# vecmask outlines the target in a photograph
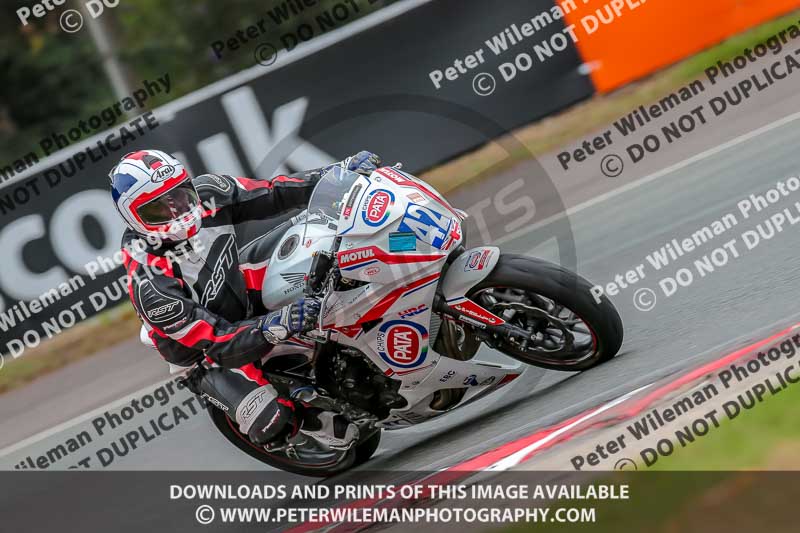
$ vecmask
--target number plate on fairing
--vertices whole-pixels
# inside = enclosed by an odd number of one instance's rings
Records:
[[[415,204],[409,204],[406,210],[406,213],[398,229],[400,232],[413,233],[417,239],[441,250],[446,249],[454,221],[451,217],[442,215],[431,209]]]

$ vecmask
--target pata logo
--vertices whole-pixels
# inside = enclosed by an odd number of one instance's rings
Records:
[[[371,193],[364,205],[363,214],[363,219],[366,224],[374,227],[379,226],[385,222],[389,215],[389,207],[394,203],[394,196],[390,191],[382,190],[378,190]]]

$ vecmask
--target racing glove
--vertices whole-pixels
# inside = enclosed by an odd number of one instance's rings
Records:
[[[382,161],[380,156],[368,151],[362,151],[346,159],[342,163],[344,168],[350,171],[365,175],[369,175],[378,168]]]
[[[267,341],[275,345],[283,343],[293,336],[314,328],[314,323],[319,315],[321,304],[317,298],[305,298],[266,315],[260,322],[260,328]]]

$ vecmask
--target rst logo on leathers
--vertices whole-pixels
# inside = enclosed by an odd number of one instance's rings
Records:
[[[408,321],[397,320],[384,323],[380,328],[377,337],[377,343],[378,353],[385,362],[393,367],[406,368],[414,368],[421,365],[425,361],[428,349],[428,331],[419,324]]]
[[[139,303],[149,322],[153,324],[163,324],[173,321],[178,318],[183,314],[184,310],[183,302],[159,291],[151,280],[145,280],[140,284],[137,297]]]
[[[395,198],[392,192],[384,189],[380,189],[370,193],[364,202],[362,210],[362,218],[365,223],[372,227],[377,227],[385,223],[390,214],[389,209],[394,203]]]
[[[157,319],[166,315],[181,304],[178,300],[168,303],[159,307],[148,312],[147,313],[148,318],[153,319]]]
[[[193,182],[198,190],[204,187],[209,187],[220,191],[221,192],[225,193],[229,192],[232,186],[231,182],[225,177],[213,174],[206,174],[199,176]]]
[[[217,297],[226,280],[226,272],[235,265],[235,240],[233,235],[229,235],[225,243],[216,263],[212,274],[204,289],[201,299],[200,304],[205,306]]]

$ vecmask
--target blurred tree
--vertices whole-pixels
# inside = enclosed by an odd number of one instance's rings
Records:
[[[100,67],[92,42],[63,32],[59,27],[57,15],[51,14],[41,19],[33,20],[26,26],[22,26],[19,19],[6,13],[0,16],[0,70],[3,74],[0,90],[0,161],[8,162],[36,149],[39,140],[57,130],[63,129],[96,108],[97,102],[109,99],[111,92]]]
[[[275,32],[276,27],[269,13],[276,9],[286,10],[288,4],[304,3],[295,0],[230,0],[225,2],[188,0],[172,0],[167,3],[160,0],[139,0],[134,4],[121,3],[113,12],[120,34],[117,41],[125,44],[119,55],[139,79],[149,78],[169,72],[176,88],[168,98],[189,92],[256,64],[252,54],[259,42],[268,41],[277,47],[280,43],[279,34],[305,23],[313,23],[316,16],[339,4],[347,5],[353,17],[346,19],[348,23],[377,10],[397,0],[318,0],[315,4],[290,18],[280,26],[281,31]],[[235,52],[225,52],[222,59],[216,58],[210,45],[215,41],[227,39],[235,35],[236,31],[257,23],[265,18],[265,28],[274,30],[244,45]],[[357,14],[352,7],[354,3],[358,9]]]
[[[132,87],[138,86],[143,79],[153,79],[169,72],[173,90],[148,103],[156,106],[254,65],[253,52],[258,43],[267,40],[278,46],[280,41],[269,13],[275,9],[287,10],[288,3],[297,4],[297,0],[169,0],[121,1],[117,7],[105,10],[101,16],[104,29],[113,41],[115,53]],[[31,19],[27,26],[22,26],[15,14],[7,11],[0,16],[0,68],[4,75],[0,89],[0,166],[35,150],[39,140],[55,131],[62,131],[116,101],[90,33],[86,28],[75,34],[67,34],[59,29],[58,18],[64,9],[57,9],[41,19]],[[397,0],[319,0],[313,5],[281,24],[279,34],[305,23],[313,23],[316,16],[339,4],[350,6],[351,22]],[[242,46],[241,50],[226,53],[223,59],[216,58],[211,49],[211,42],[227,39],[262,19],[272,33]],[[357,5],[357,14],[351,7]]]

